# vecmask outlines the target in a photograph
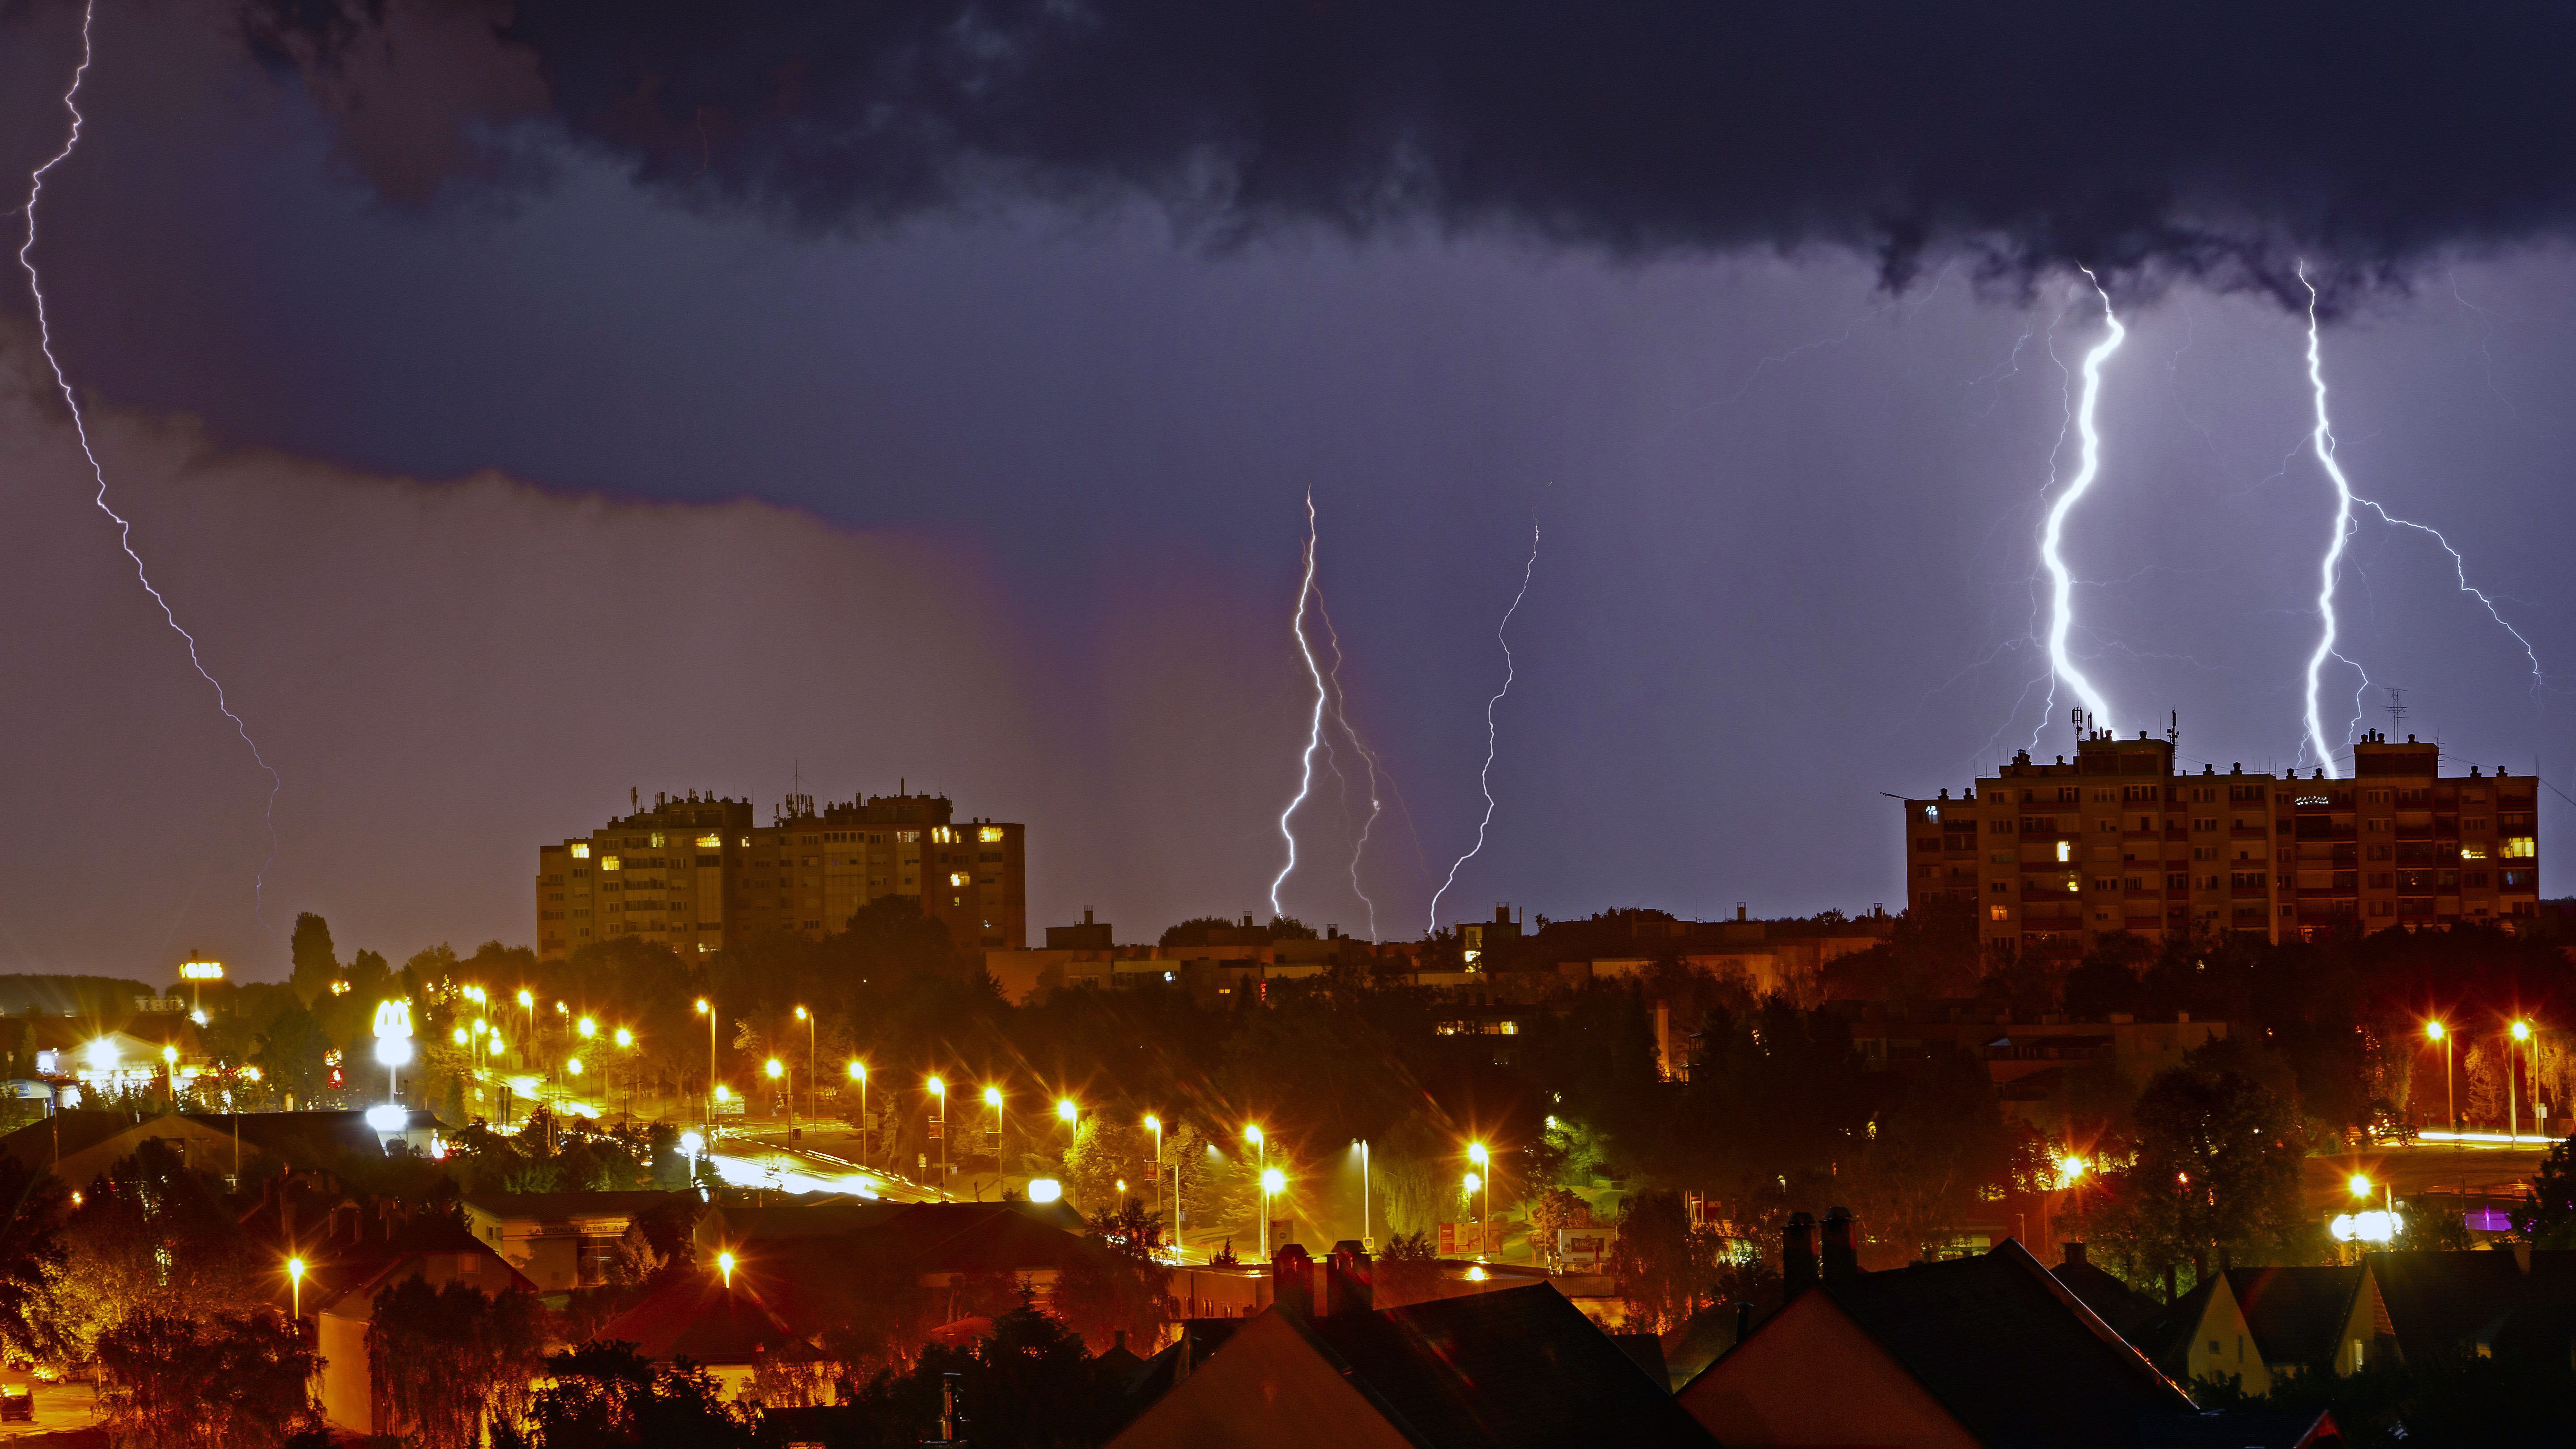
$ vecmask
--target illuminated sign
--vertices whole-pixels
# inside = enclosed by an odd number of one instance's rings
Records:
[[[182,964],[179,972],[181,979],[199,981],[223,979],[224,971],[221,963],[213,961],[190,961]]]

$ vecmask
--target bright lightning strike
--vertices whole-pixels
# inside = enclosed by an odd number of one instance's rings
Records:
[[[1480,852],[1497,805],[1490,789],[1490,771],[1496,752],[1495,708],[1508,693],[1515,676],[1515,666],[1507,637],[1508,625],[1526,595],[1533,573],[1539,545],[1540,531],[1534,524],[1532,549],[1526,564],[1522,584],[1498,625],[1496,636],[1505,657],[1506,677],[1497,693],[1489,698],[1485,713],[1488,732],[1488,751],[1480,772],[1480,789],[1484,795],[1485,810],[1479,825],[1475,845],[1453,863],[1442,886],[1435,894],[1429,912],[1429,930],[1436,934],[1439,902],[1454,882],[1458,869]]]
[[[26,234],[17,258],[27,276],[39,326],[40,346],[65,403],[96,485],[93,504],[117,525],[120,546],[136,569],[138,580],[160,608],[169,627],[185,641],[192,667],[214,691],[219,711],[233,724],[259,767],[272,781],[265,814],[272,848],[255,881],[255,914],[264,925],[264,878],[278,851],[273,808],[283,780],[265,758],[241,716],[230,708],[224,687],[204,666],[195,637],[179,623],[169,602],[148,577],[144,564],[131,542],[131,523],[109,505],[103,468],[86,430],[85,418],[73,388],[52,347],[47,301],[32,254],[37,238],[38,205],[46,175],[74,153],[85,123],[76,98],[95,57],[92,39],[94,0],[85,6],[81,30],[82,55],[62,102],[71,122],[63,149],[32,172],[26,210]]]
[[[2305,676],[2305,718],[2308,749],[2329,778],[2339,778],[2334,759],[2335,752],[2326,738],[2319,700],[2320,676],[2327,659],[2337,657],[2338,618],[2333,605],[2341,559],[2352,530],[2353,492],[2336,459],[2336,446],[2329,422],[2326,385],[2322,375],[2317,288],[2306,279],[2302,261],[2297,276],[2309,292],[2306,359],[2314,402],[2314,421],[2311,436],[2311,449],[2336,491],[2336,511],[2328,549],[2321,559],[2318,606],[2321,622],[2320,638],[2307,664]]]
[[[1311,601],[1314,597],[1317,548],[1316,514],[1311,492],[1305,498],[1310,532],[1305,546],[1303,579],[1292,619],[1292,634],[1312,680],[1315,695],[1310,717],[1309,736],[1301,754],[1300,787],[1279,818],[1279,828],[1286,845],[1286,861],[1270,887],[1269,897],[1274,916],[1284,915],[1278,891],[1297,865],[1297,841],[1290,821],[1311,793],[1315,754],[1322,745],[1322,730],[1328,695],[1325,679],[1303,624]]]
[[[2391,514],[2383,505],[2354,493],[2338,461],[2328,413],[2328,390],[2323,376],[2317,288],[2306,280],[2303,263],[2298,276],[2310,292],[2306,357],[2314,404],[2311,448],[2336,491],[2337,505],[2334,533],[2320,567],[2319,609],[2322,620],[2321,637],[2306,672],[2306,713],[2307,747],[2330,777],[2337,777],[2333,753],[2325,740],[2318,698],[2321,668],[2329,657],[2359,670],[2361,666],[2335,650],[2338,623],[2333,604],[2341,556],[2354,528],[2353,507],[2368,508],[2388,525],[2430,535],[2453,561],[2458,590],[2476,599],[2494,622],[2520,645],[2530,665],[2535,692],[2545,683],[2545,674],[2532,642],[2503,617],[2492,596],[2468,582],[2464,557],[2437,528]]]
[[[2100,437],[2095,423],[2103,363],[2120,347],[2127,333],[2093,271],[2083,269],[2101,300],[2108,335],[2086,354],[2081,365],[2082,388],[2076,414],[2080,466],[2052,506],[2043,525],[2041,557],[2052,579],[2052,609],[2047,646],[2055,677],[2064,680],[2086,710],[2103,728],[2111,728],[2109,705],[2068,655],[2067,642],[2073,621],[2072,597],[2073,579],[2059,552],[2065,518],[2097,478],[2100,467]]]

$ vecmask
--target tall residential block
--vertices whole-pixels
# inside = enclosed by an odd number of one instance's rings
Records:
[[[2511,928],[2538,913],[2536,780],[2472,766],[2465,775],[2443,775],[2437,745],[2368,734],[2357,744],[2350,778],[2215,771],[2176,773],[2173,740],[2086,731],[2072,762],[2036,763],[2026,751],[1961,795],[1905,800],[1903,834],[1910,904],[1942,899],[1972,903],[1983,940],[2038,954],[2077,954],[2103,934],[2126,929],[2156,941],[2183,929],[2258,933],[2273,942],[2307,938],[2350,921],[2365,931],[2499,922]]]
[[[536,883],[538,953],[555,960],[584,945],[628,935],[686,953],[740,946],[765,933],[783,931],[815,938],[843,929],[853,914],[883,896],[916,898],[924,915],[943,923],[963,950],[1025,946],[1025,826],[981,819],[957,821],[947,797],[905,793],[817,805],[810,796],[793,796],[772,809],[772,822],[757,825],[752,803],[693,791],[682,797],[658,795],[651,808],[631,800],[630,811],[583,836],[540,847]]]

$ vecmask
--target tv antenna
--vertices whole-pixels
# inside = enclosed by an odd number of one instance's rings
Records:
[[[2409,711],[2404,702],[2405,688],[2391,686],[2387,688],[2388,702],[2383,708],[2391,723],[2390,732],[2392,736],[2402,732],[2402,723]]]

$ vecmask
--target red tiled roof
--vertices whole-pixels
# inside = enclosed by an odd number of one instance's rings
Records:
[[[717,1272],[690,1271],[657,1288],[640,1303],[602,1326],[593,1337],[600,1340],[633,1342],[647,1358],[662,1360],[683,1357],[700,1364],[735,1364],[751,1362],[757,1353],[803,1344],[801,1339],[739,1270],[729,1286]]]

